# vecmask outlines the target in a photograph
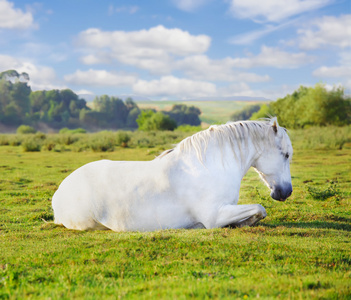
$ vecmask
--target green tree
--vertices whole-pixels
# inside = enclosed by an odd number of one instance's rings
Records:
[[[26,117],[29,112],[30,103],[29,102],[29,95],[31,90],[27,83],[29,79],[28,73],[23,73],[19,74],[16,70],[8,70],[0,73],[0,122],[10,125],[17,125],[25,121]]]
[[[277,116],[281,125],[290,128],[302,128],[308,126],[321,126],[334,125],[341,126],[351,124],[351,99],[345,96],[343,88],[335,88],[331,90],[327,90],[325,86],[326,85],[318,84],[314,87],[301,87],[293,93],[281,98],[276,101],[269,104],[268,110],[273,115]]]
[[[115,97],[111,97],[104,95],[99,97],[95,97],[93,102],[94,110],[100,114],[95,116],[99,117],[99,121],[100,126],[107,127],[120,128],[126,126],[129,110],[125,103],[120,99]]]
[[[173,131],[176,127],[177,129],[177,124],[175,120],[171,119],[168,115],[166,115],[161,112],[155,112],[151,110],[147,110],[145,111],[141,111],[141,113],[137,119],[136,121],[139,127],[139,130],[145,131],[158,130],[169,130]]]
[[[140,111],[139,107],[136,106],[130,110],[129,111],[127,118],[126,126],[130,128],[137,128],[138,126],[137,122],[136,121],[139,115],[140,115]]]
[[[259,105],[247,105],[240,110],[236,112],[235,112],[230,116],[230,120],[233,121],[247,120],[251,118],[252,114],[255,113],[260,110],[261,106]]]
[[[176,104],[178,105],[173,105],[172,109],[168,112],[163,112],[163,113],[168,115],[177,122],[177,125],[188,124],[193,126],[197,126],[201,124],[200,118],[199,117],[201,113],[200,109],[194,106],[189,106],[182,104]]]
[[[253,113],[249,119],[252,120],[256,120],[264,118],[267,118],[274,115],[270,107],[270,105],[266,104],[262,104],[264,105],[261,105],[259,110]]]

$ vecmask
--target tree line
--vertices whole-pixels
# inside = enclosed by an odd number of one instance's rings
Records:
[[[0,124],[15,127],[23,124],[37,127],[42,123],[54,129],[59,129],[64,127],[71,128],[77,128],[81,127],[89,130],[108,129],[129,129],[138,128],[142,122],[137,123],[137,119],[146,119],[142,115],[142,111],[130,97],[124,101],[116,97],[112,97],[105,95],[95,97],[90,108],[84,99],[82,99],[70,89],[42,91],[32,91],[28,84],[29,78],[28,73],[19,73],[15,70],[11,70],[0,73]],[[199,116],[202,112],[197,108],[184,105],[174,105],[170,111],[157,112],[153,110],[148,110],[147,114],[150,118],[157,114],[157,129],[161,129],[169,130],[169,127],[163,129],[161,119],[168,118],[173,122],[173,129],[179,125],[186,124],[197,126],[201,123]]]
[[[265,118],[271,116],[277,116],[280,124],[285,127],[293,129],[304,128],[311,126],[324,126],[331,125],[342,126],[351,124],[351,98],[345,95],[343,87],[336,87],[329,91],[323,84],[318,84],[314,87],[306,87],[302,86],[291,94],[270,103],[261,105],[252,105],[244,107],[242,110],[235,113],[231,116],[231,120],[235,121],[240,120]]]

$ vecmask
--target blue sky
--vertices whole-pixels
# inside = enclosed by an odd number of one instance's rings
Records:
[[[77,93],[119,95],[139,95],[155,100],[181,100],[208,97],[214,98],[236,96],[265,97],[273,100],[292,92],[301,85],[313,86],[317,83],[324,83],[330,88],[341,85],[350,93],[351,87],[351,1],[347,0],[175,0],[104,1],[88,0],[33,1],[0,0],[0,71],[11,69],[28,73],[31,79],[29,83],[33,90],[43,90],[69,88]]]

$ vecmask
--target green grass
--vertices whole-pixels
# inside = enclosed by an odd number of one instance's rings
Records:
[[[74,147],[80,140],[66,146],[60,151],[24,152],[21,146],[12,146],[5,143],[0,149],[0,299],[156,299],[258,299],[351,299],[351,149],[347,145],[341,149],[316,146],[309,148],[300,136],[304,131],[292,131],[292,137],[297,140],[291,169],[294,191],[292,196],[284,203],[274,201],[269,196],[269,192],[253,170],[243,178],[240,203],[260,203],[266,208],[268,215],[258,226],[247,228],[227,228],[211,230],[168,230],[145,233],[135,232],[128,233],[88,231],[84,232],[69,230],[52,223],[51,197],[62,180],[75,169],[88,162],[100,159],[131,160],[151,160],[163,148],[170,145],[157,145],[153,148],[133,146],[125,148],[115,145],[112,152],[94,152],[89,148],[77,153]],[[327,132],[315,130],[315,139]],[[161,141],[169,141],[165,138],[157,137]],[[17,141],[21,138],[10,136]]]

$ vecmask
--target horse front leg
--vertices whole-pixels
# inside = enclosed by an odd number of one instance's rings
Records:
[[[265,208],[259,204],[253,204],[249,205],[226,205],[221,207],[218,213],[213,227],[222,227],[229,226],[234,227],[253,226],[262,219],[263,219],[267,216]]]
[[[199,222],[192,224],[184,228],[187,229],[206,229],[206,228],[203,223]]]

